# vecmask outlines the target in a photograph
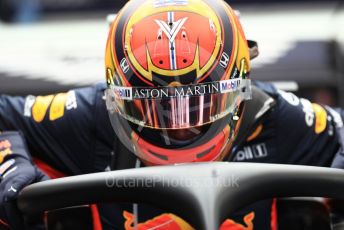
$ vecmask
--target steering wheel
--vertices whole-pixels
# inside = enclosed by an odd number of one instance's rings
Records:
[[[276,197],[292,197],[296,196],[327,197],[344,199],[344,170],[318,167],[272,164],[221,162],[206,163],[183,164],[172,166],[158,166],[98,173],[69,177],[36,183],[23,189],[18,198],[18,207],[25,214],[39,213],[50,210],[73,206],[93,203],[116,202],[130,202],[135,203],[144,202],[170,211],[182,217],[197,229],[204,230],[217,230],[222,222],[231,214],[237,210],[256,201]]]

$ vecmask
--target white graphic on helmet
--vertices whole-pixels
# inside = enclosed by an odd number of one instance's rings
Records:
[[[175,43],[175,39],[177,35],[181,29],[188,18],[187,17],[174,21],[174,12],[168,12],[167,14],[168,20],[168,24],[164,21],[160,20],[155,20],[155,21],[161,29],[158,31],[161,31],[166,35],[169,40],[170,58],[170,62],[171,70],[173,70],[177,69],[176,52]]]
[[[224,68],[226,68],[228,66],[230,59],[229,55],[227,53],[223,52],[220,60],[220,65]]]
[[[126,58],[123,58],[120,63],[120,66],[124,74],[128,72],[129,70],[129,65]]]
[[[180,30],[188,18],[182,18],[175,22],[171,22],[171,28],[165,21],[159,20],[155,20],[155,21],[158,25],[160,28],[168,38],[171,43],[174,42],[175,39]]]
[[[171,6],[186,5],[188,4],[188,0],[155,0],[153,5],[155,6],[153,7],[160,7]]]

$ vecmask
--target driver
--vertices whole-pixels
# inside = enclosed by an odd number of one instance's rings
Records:
[[[11,214],[15,208],[9,205],[24,186],[47,178],[38,168],[42,169],[52,178],[63,175],[74,175],[129,168],[182,163],[217,161],[255,162],[308,165],[343,168],[343,111],[314,103],[278,89],[269,84],[251,81],[249,77],[250,71],[250,52],[257,48],[250,49],[239,21],[232,9],[222,0],[180,0],[176,1],[154,0],[132,0],[121,10],[111,26],[106,47],[105,63],[106,83],[54,95],[40,96],[14,97],[4,95],[0,97],[0,165],[0,217],[3,224],[12,226],[16,223],[15,216]],[[190,225],[177,216],[146,205],[136,204],[103,204],[97,206],[101,218],[101,229],[192,229]],[[276,205],[274,200],[265,200],[253,204],[238,212],[223,223],[220,229],[277,229]]]

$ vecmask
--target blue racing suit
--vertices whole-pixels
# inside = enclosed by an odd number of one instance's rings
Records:
[[[119,141],[110,123],[106,109],[104,96],[105,84],[98,84],[91,87],[75,89],[68,92],[54,95],[38,96],[15,97],[4,95],[0,96],[0,128],[3,132],[10,131],[20,131],[27,142],[28,148],[28,154],[43,161],[52,167],[67,175],[74,175],[105,171],[109,169],[116,170],[116,156],[120,153],[129,159],[134,157]],[[344,168],[343,147],[343,111],[334,109],[323,105],[313,104],[309,101],[298,97],[291,93],[278,90],[269,84],[256,82],[255,87],[266,94],[274,103],[265,111],[264,116],[251,127],[245,135],[244,140],[237,144],[233,149],[228,160],[242,162],[256,162],[305,165]],[[236,223],[243,226],[252,226],[256,229],[272,229],[275,225],[272,213],[274,209],[272,200],[264,200],[251,205],[230,218]],[[133,211],[133,204],[103,204],[98,206],[103,229],[129,229]],[[147,221],[156,221],[158,216],[163,221],[163,212],[147,205],[138,205],[137,214],[138,222],[143,224]]]

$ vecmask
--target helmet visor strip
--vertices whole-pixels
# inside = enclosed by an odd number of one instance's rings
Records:
[[[242,101],[251,99],[251,90],[250,79],[233,79],[194,85],[173,86],[161,87],[129,87],[111,86],[106,91],[106,104],[111,116],[118,114],[124,118],[140,126],[158,129],[175,129],[188,128],[202,125],[213,122],[230,114],[235,114],[239,107]]]

